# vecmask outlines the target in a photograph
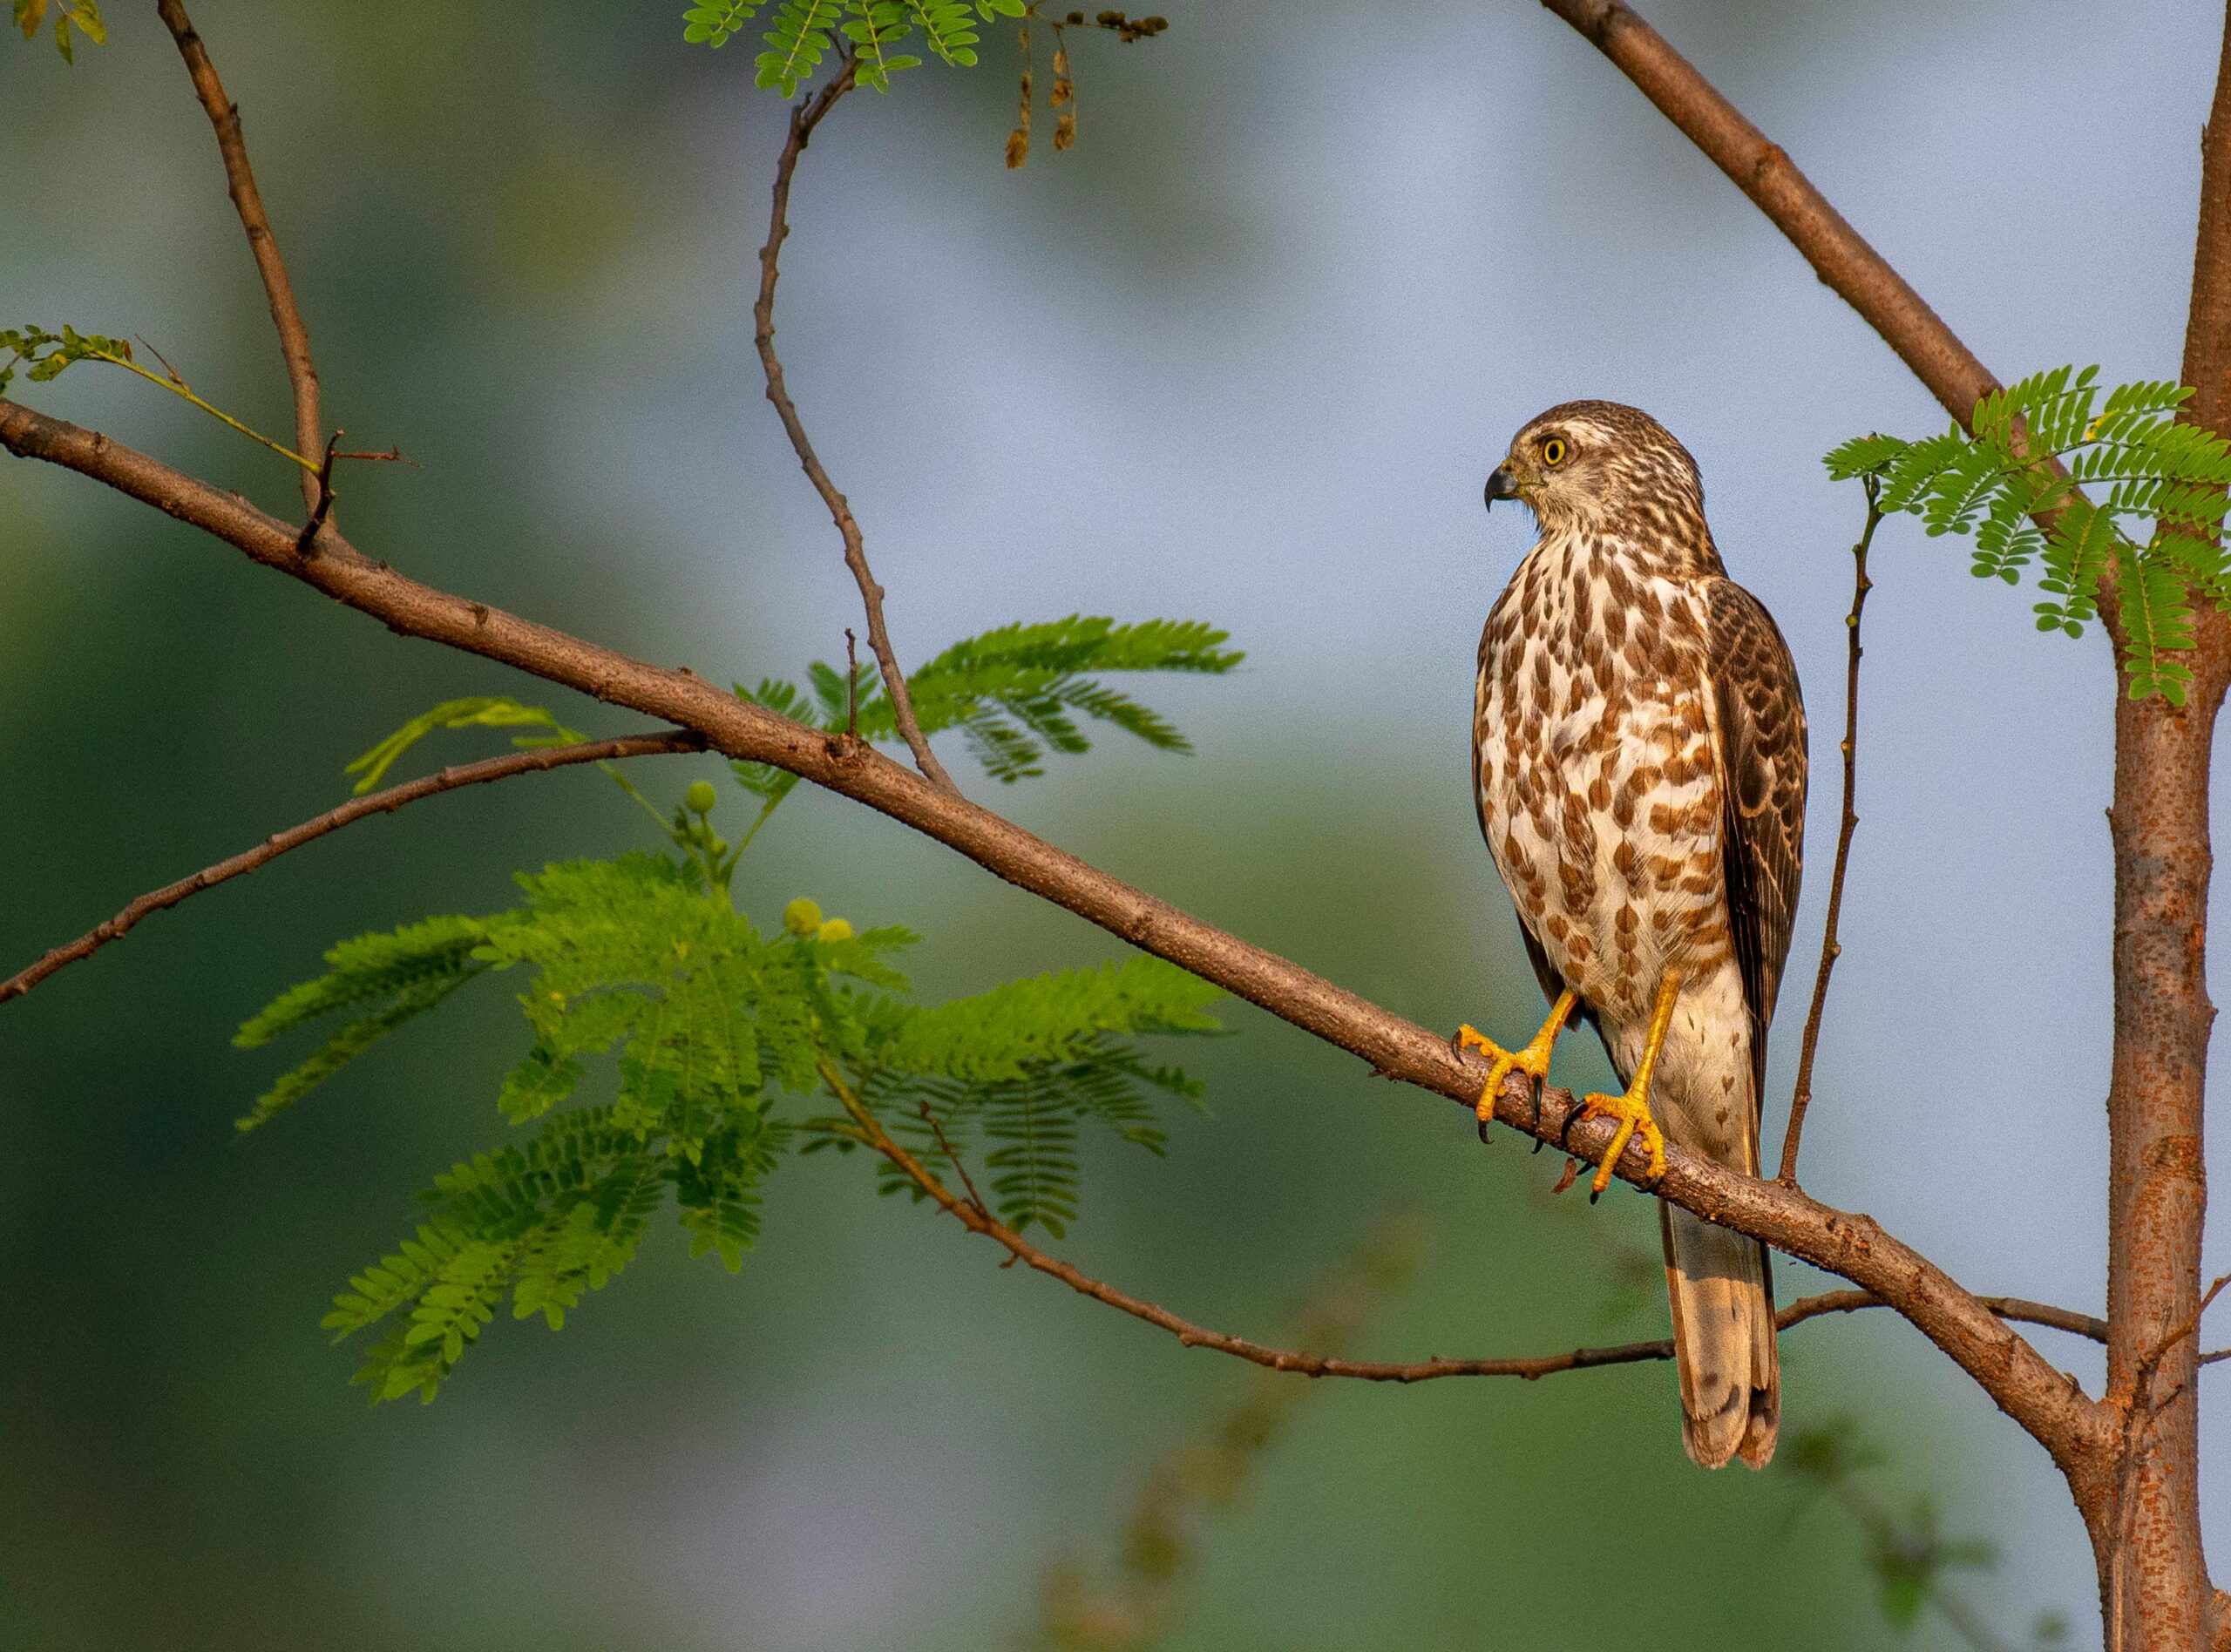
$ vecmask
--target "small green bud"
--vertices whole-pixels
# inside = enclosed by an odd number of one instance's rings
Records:
[[[783,926],[790,932],[802,937],[816,934],[823,924],[822,914],[817,903],[808,897],[802,897],[794,900],[784,908]]]
[[[846,940],[853,937],[854,930],[847,920],[838,917],[828,919],[818,925],[817,938],[829,942]]]
[[[717,796],[715,788],[709,782],[701,780],[691,783],[685,794],[685,803],[690,810],[701,816],[708,814],[715,805]]]

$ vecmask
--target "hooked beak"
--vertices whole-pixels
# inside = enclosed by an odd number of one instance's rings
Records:
[[[1495,501],[1520,498],[1518,481],[1508,467],[1499,465],[1490,473],[1485,486],[1485,503],[1489,509]]]

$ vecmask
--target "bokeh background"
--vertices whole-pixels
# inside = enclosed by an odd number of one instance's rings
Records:
[[[1776,1064],[1786,1087],[1834,837],[1832,778],[1855,491],[1830,486],[1818,455],[1870,428],[1919,433],[1942,416],[1739,194],[1582,41],[1519,3],[1170,1],[1165,37],[1076,39],[1081,138],[1001,167],[1015,59],[1002,30],[974,74],[925,70],[833,117],[805,158],[778,320],[804,412],[890,588],[896,643],[911,660],[987,626],[1074,613],[1205,617],[1251,658],[1231,679],[1148,686],[1194,738],[1190,759],[1103,747],[995,800],[1032,828],[1428,1025],[1533,1026],[1537,999],[1466,797],[1465,740],[1479,619],[1527,538],[1521,518],[1482,519],[1479,489],[1509,434],[1575,395],[1648,406],[1685,438],[1734,572],[1766,598],[1794,644],[1816,710],[1814,846]],[[930,1214],[876,1200],[857,1160],[786,1168],[771,1188],[767,1237],[739,1277],[688,1261],[678,1231],[553,1336],[499,1322],[433,1407],[367,1408],[315,1326],[326,1297],[410,1219],[409,1196],[453,1157],[499,1138],[494,1087],[520,1046],[515,1012],[493,983],[413,1029],[279,1126],[243,1140],[229,1122],[275,1068],[230,1030],[337,937],[506,900],[512,869],[643,841],[641,817],[593,772],[524,780],[357,829],[154,920],[0,1014],[0,1643],[40,1648],[940,1649],[1007,1645],[1027,1629],[1043,1567],[1105,1559],[1141,1476],[1245,1391],[1235,1364],[993,1264],[994,1256]],[[715,679],[837,658],[856,602],[834,538],[763,403],[748,304],[782,111],[750,85],[750,46],[685,46],[676,4],[276,8],[200,0],[318,345],[330,416],[422,465],[350,472],[342,511],[358,545],[432,580]],[[1958,546],[1883,531],[1869,616],[1863,821],[1806,1179],[1823,1196],[1874,1214],[1977,1288],[2096,1308],[2102,1296],[2111,693],[2104,643],[2038,638],[2024,597],[1970,579]],[[1172,1644],[1188,1648],[1871,1646],[1889,1638],[1855,1528],[1787,1474],[1704,1476],[1683,1459],[1662,1366],[1535,1384],[1320,1385],[1197,1554]],[[2097,360],[2110,380],[2175,374],[2216,26],[2192,0],[2120,4],[1663,1],[1653,16],[2004,375]],[[434,701],[519,692],[601,732],[625,721],[427,645],[406,644],[139,507],[29,464],[0,465],[0,961],[13,967],[132,896],[337,801],[341,765]],[[1620,1289],[1656,1238],[1647,1202],[1617,1193],[1594,1209],[1547,1195],[1557,1163],[1251,1012],[1189,1052],[1216,1115],[1179,1121],[1168,1161],[1096,1151],[1066,1255],[1182,1312],[1271,1339],[1390,1212],[1431,1235],[1416,1276],[1370,1317],[1366,1351],[1488,1354],[1659,1334],[1655,1291]],[[0,49],[0,304],[10,320],[139,334],[220,403],[275,431],[288,423],[269,322],[175,52],[149,13],[122,6],[72,70],[43,42]],[[1996,1570],[1961,1583],[2010,1640],[2043,1610],[2094,1623],[2091,1566],[2075,1518],[2043,1455],[1911,1333],[1883,1315],[1814,1324],[1787,1341],[1787,1427],[1854,1416],[1886,1446],[1885,1500],[1934,1497],[1947,1528],[1994,1540]],[[927,997],[1112,953],[1115,944],[858,809],[797,796],[754,849],[740,882],[752,911],[810,892],[831,911],[915,925]],[[147,387],[84,369],[18,394],[287,509],[286,468]],[[2208,1509],[2226,1571],[2231,1478],[2212,1420]],[[706,759],[639,765],[661,796],[719,769]],[[2096,1384],[2090,1347],[2038,1331],[2048,1355]],[[1571,1040],[1559,1078],[1594,1083],[1600,1056]]]

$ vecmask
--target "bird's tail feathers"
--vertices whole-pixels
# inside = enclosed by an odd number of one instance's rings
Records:
[[[1773,1456],[1778,1431],[1780,1385],[1770,1265],[1760,1242],[1716,1226],[1678,1207],[1661,1202],[1660,1215],[1682,1406],[1684,1442],[1691,1459],[1706,1467],[1720,1467],[1737,1456],[1751,1468],[1763,1468]]]

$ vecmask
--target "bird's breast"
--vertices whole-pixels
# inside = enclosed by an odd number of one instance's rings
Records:
[[[1482,641],[1475,701],[1475,772],[1482,828],[1521,917],[1563,978],[1610,1022],[1646,1018],[1664,970],[1678,965],[1689,975],[1716,968],[1729,952],[1722,872],[1719,782],[1713,757],[1703,612],[1685,581],[1580,548],[1543,543],[1522,565],[1492,613]]]

